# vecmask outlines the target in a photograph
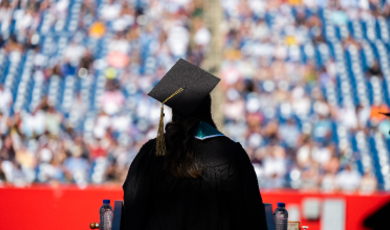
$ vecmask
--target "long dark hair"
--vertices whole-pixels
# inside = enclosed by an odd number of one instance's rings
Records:
[[[184,116],[174,110],[172,112],[172,121],[166,125],[165,129],[166,131],[166,136],[168,147],[165,159],[165,169],[171,172],[175,177],[188,178],[190,177],[195,178],[201,176],[201,167],[197,161],[196,150],[196,141],[194,134],[200,121],[204,121],[216,128],[216,126],[212,118],[211,109],[211,98],[208,94],[190,116]]]

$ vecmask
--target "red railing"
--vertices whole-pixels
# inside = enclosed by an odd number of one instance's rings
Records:
[[[1,203],[0,214],[0,229],[14,230],[29,229],[51,230],[54,229],[74,229],[87,230],[90,222],[99,222],[99,209],[103,199],[120,200],[123,198],[123,192],[120,186],[88,186],[87,188],[81,189],[76,186],[70,185],[48,186],[50,185],[36,185],[26,188],[5,187],[0,188],[0,199]],[[351,230],[355,230],[364,229],[360,226],[363,219],[377,208],[390,200],[390,194],[380,193],[368,196],[358,195],[335,194],[307,193],[295,191],[284,190],[276,191],[262,190],[261,192],[265,203],[272,203],[275,208],[277,202],[285,202],[287,206],[294,204],[300,207],[304,198],[317,198],[321,200],[332,198],[344,199],[346,203],[346,229]],[[320,229],[321,220],[308,222],[307,220],[302,219],[302,224],[310,226],[310,230]]]

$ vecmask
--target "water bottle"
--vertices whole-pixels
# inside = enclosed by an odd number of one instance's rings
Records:
[[[103,204],[100,209],[100,219],[99,230],[111,230],[112,226],[113,214],[113,210],[111,206],[110,205],[110,200],[105,199],[104,201],[103,199]]]
[[[274,214],[275,230],[287,230],[288,224],[288,213],[286,209],[285,208],[285,203],[277,203],[277,207],[278,206],[275,210]]]

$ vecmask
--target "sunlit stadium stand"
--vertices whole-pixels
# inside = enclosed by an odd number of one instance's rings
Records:
[[[161,1],[47,0],[34,3],[17,3],[13,1],[0,1],[0,53],[0,134],[0,183],[9,183],[22,186],[31,183],[47,183],[53,181],[82,184],[123,183],[128,167],[138,150],[147,139],[154,137],[159,114],[159,104],[146,95],[178,58],[182,57],[197,65],[201,65],[210,48],[210,34],[204,21],[202,5],[193,0]],[[223,58],[218,75],[221,79],[225,102],[222,107],[225,115],[223,133],[244,145],[255,167],[261,187],[340,191],[358,190],[364,191],[390,190],[389,132],[390,122],[377,112],[390,112],[390,75],[389,56],[390,44],[388,3],[380,1],[380,10],[371,5],[367,8],[360,6],[351,7],[327,5],[279,4],[263,1],[221,1],[224,17],[221,26],[223,41]],[[357,182],[347,187],[342,185],[347,178]]]

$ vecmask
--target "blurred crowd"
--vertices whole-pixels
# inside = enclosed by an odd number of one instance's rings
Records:
[[[107,0],[92,1],[46,0],[42,1],[2,0],[0,4],[0,135],[0,184],[9,183],[20,186],[36,183],[76,183],[83,187],[89,183],[122,183],[132,160],[145,141],[155,136],[159,117],[160,104],[146,95],[154,85],[176,61],[180,56],[197,65],[201,64],[210,39],[210,31],[204,26],[202,1],[183,0],[119,1]]]
[[[357,39],[351,32],[352,22],[363,22],[382,18],[389,23],[389,1],[293,1],[231,1],[221,1],[225,15],[222,28],[225,34],[223,53],[224,57],[220,71],[226,101],[224,105],[226,135],[245,144],[245,148],[255,167],[261,187],[270,188],[290,187],[310,190],[354,192],[358,190],[365,193],[374,192],[379,186],[374,166],[362,167],[362,154],[350,144],[359,132],[369,137],[378,133],[381,139],[389,138],[390,122],[378,112],[388,112],[388,95],[368,100],[347,101],[341,97],[332,100],[327,93],[327,88],[333,88],[342,92],[338,69],[342,68],[337,64],[330,45],[340,41],[342,49],[341,55],[352,49],[363,52],[363,43],[369,39]],[[374,81],[382,85],[386,83],[378,60],[374,58],[363,65],[364,77],[363,82],[367,85]],[[342,31],[331,39],[325,24],[326,19],[331,27]],[[341,140],[339,130],[345,132],[346,141]],[[382,171],[384,177],[389,173]],[[381,39],[388,44],[388,40]]]
[[[122,183],[132,160],[146,140],[155,137],[159,116],[159,104],[146,95],[180,56],[200,67],[209,50],[211,35],[204,22],[204,3],[200,0],[170,0],[96,1],[46,0],[40,1],[0,0],[0,184],[7,183],[22,186],[33,183],[76,183],[83,187],[89,183]],[[372,193],[378,189],[378,173],[373,160],[366,164],[354,140],[360,135],[367,137],[378,135],[386,145],[390,123],[377,112],[390,112],[387,105],[390,96],[376,97],[347,103],[341,99],[332,100],[328,93],[330,87],[340,91],[338,64],[325,32],[324,10],[330,11],[329,21],[337,27],[343,52],[353,48],[362,53],[364,39],[358,39],[349,32],[348,22],[383,18],[388,22],[390,5],[387,1],[365,0],[314,1],[304,0],[275,1],[253,0],[222,0],[223,20],[220,26],[223,39],[223,59],[219,72],[224,99],[223,110],[225,118],[223,132],[229,137],[243,144],[254,166],[259,179],[259,186],[265,188],[289,188],[330,192],[339,191]],[[379,59],[375,54],[372,60],[364,59],[363,67],[365,82],[386,85],[385,74]],[[382,178],[390,172],[379,171]]]

